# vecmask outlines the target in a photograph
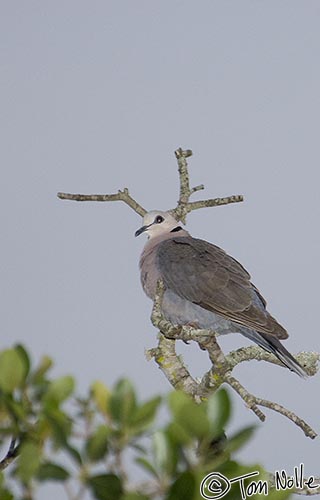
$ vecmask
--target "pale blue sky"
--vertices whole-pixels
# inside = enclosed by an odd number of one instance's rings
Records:
[[[1,160],[1,287],[2,349],[20,340],[31,350],[36,361],[43,352],[55,357],[55,374],[71,372],[77,376],[82,392],[97,377],[110,384],[123,375],[133,378],[142,397],[169,391],[169,384],[153,362],[146,362],[143,349],[156,345],[156,333],[149,321],[151,306],[139,284],[138,260],[144,241],[132,236],[141,223],[139,217],[123,204],[86,204],[58,201],[56,192],[115,192],[126,185],[146,209],[173,207],[177,198],[177,174],[173,151],[179,146],[193,149],[190,171],[192,185],[205,183],[205,197],[244,194],[246,203],[195,212],[188,219],[189,232],[223,247],[245,265],[268,302],[270,311],[291,333],[285,345],[292,353],[302,350],[319,350],[319,228],[320,4],[317,0],[219,1],[138,0],[132,1],[31,1],[1,2],[0,30]],[[242,455],[243,460],[261,462],[271,471],[280,468],[291,470],[302,461],[308,474],[319,474],[319,440],[311,441],[291,423],[267,410],[268,417]],[[305,381],[280,368],[252,363],[239,367],[236,374],[251,392],[289,406],[319,431],[319,377]],[[191,345],[183,350],[191,368],[199,376],[210,367],[206,356]],[[236,413],[231,427],[238,428],[256,420],[235,396]],[[240,335],[224,339],[224,348],[247,343]]]

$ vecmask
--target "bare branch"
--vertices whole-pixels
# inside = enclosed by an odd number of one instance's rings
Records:
[[[304,488],[300,489],[295,489],[294,492],[296,495],[311,496],[320,495],[320,489],[319,485],[317,488],[310,488],[305,485]],[[314,483],[319,484],[320,484],[320,478],[314,478]]]
[[[279,404],[261,398],[255,397],[255,401],[259,406],[263,406],[279,413],[285,416],[293,422],[302,429],[306,436],[312,439],[317,438],[317,433],[303,420],[291,411],[285,408]]]
[[[188,203],[191,192],[189,180],[188,167],[187,163],[186,158],[192,156],[192,150],[183,150],[180,148],[175,151],[175,155],[177,159],[178,164],[178,168],[180,180],[180,194],[179,198],[178,205],[183,205]]]
[[[189,202],[186,208],[188,213],[194,210],[196,210],[202,208],[206,208],[225,205],[228,204],[242,202],[244,199],[242,195],[234,195],[222,198],[209,199],[205,200],[201,200],[193,202]]]
[[[232,374],[233,368],[243,361],[247,361],[251,359],[258,359],[273,363],[278,363],[273,355],[263,354],[263,350],[257,347],[242,348],[232,352],[225,356],[219,346],[213,331],[202,329],[196,329],[190,326],[174,326],[163,316],[161,307],[165,288],[160,279],[157,284],[157,289],[151,319],[154,326],[160,329],[160,333],[172,342],[172,339],[183,340],[184,342],[193,341],[197,342],[199,346],[207,351],[212,365],[211,369],[203,376],[200,383],[195,382],[189,372],[175,352],[167,353],[161,350],[161,368],[171,384],[175,387],[177,386],[176,380],[172,375],[178,367],[178,363],[183,366],[185,379],[194,381],[196,385],[192,384],[192,390],[185,391],[199,401],[218,389],[224,383],[228,384],[243,400],[261,421],[265,420],[265,414],[257,407],[264,406],[285,416],[302,429],[306,436],[314,439],[318,434],[303,420],[291,411],[276,403],[265,400],[250,394]],[[310,353],[311,364],[308,364],[308,353],[301,353],[300,356],[303,360],[304,366],[308,366],[308,372],[311,376],[316,369],[315,365],[320,356],[316,353]],[[166,369],[169,364],[170,370]]]
[[[320,495],[320,487],[314,488],[309,488],[305,485],[303,489],[295,489],[294,492],[296,495],[311,496]],[[314,482],[317,484],[320,484],[320,478],[314,478]]]
[[[198,191],[203,190],[204,190],[204,185],[202,184],[197,186],[196,186],[192,188],[191,188],[190,192],[191,190],[191,194],[192,194]]]
[[[127,188],[124,188],[123,191],[119,190],[117,194],[95,194],[91,195],[77,194],[64,193],[60,192],[57,194],[58,198],[65,200],[82,201],[93,201],[97,202],[118,201],[122,201],[132,208],[137,214],[143,217],[147,211],[135,200],[131,197]]]
[[[174,152],[178,163],[180,190],[179,198],[176,208],[169,210],[177,220],[186,223],[186,217],[191,211],[199,209],[224,205],[232,203],[237,203],[243,201],[243,195],[235,195],[227,197],[202,200],[191,202],[189,200],[192,194],[204,189],[203,184],[190,188],[187,158],[193,155],[190,149],[185,150],[179,148]],[[139,215],[143,217],[147,211],[134,199],[130,196],[128,188],[124,188],[123,191],[119,190],[117,194],[94,194],[90,195],[82,194],[75,194],[59,192],[57,195],[62,200],[101,202],[114,201],[123,201],[135,211]]]
[[[10,443],[9,449],[6,455],[0,462],[0,469],[1,471],[8,467],[17,457],[19,453],[19,445],[20,444],[16,445],[16,439],[14,438],[13,437]]]
[[[204,189],[204,184],[190,188],[187,158],[192,156],[192,151],[188,149],[184,151],[181,147],[174,152],[178,162],[179,179],[180,183],[180,193],[178,203],[176,208],[171,210],[171,212],[177,219],[185,223],[186,221],[187,214],[194,210],[211,207],[219,206],[231,203],[235,203],[243,201],[243,195],[236,195],[227,197],[204,200],[193,202],[189,201],[191,195],[196,192]]]
[[[199,384],[194,380],[183,363],[181,359],[177,354],[175,350],[175,340],[166,338],[165,336],[160,333],[158,346],[153,349],[149,349],[146,353],[147,359],[154,358],[156,362],[172,386],[176,389],[180,389],[191,396],[196,398],[197,396]]]
[[[283,368],[286,368],[276,356],[266,351],[258,346],[250,346],[248,347],[244,347],[230,352],[226,355],[226,359],[230,368],[232,369],[239,364],[246,361],[250,361],[254,360],[259,361],[265,361],[279,366]],[[314,376],[318,370],[318,362],[320,359],[320,354],[316,352],[307,352],[303,351],[294,356],[309,376]]]
[[[262,422],[264,422],[266,417],[262,411],[258,409],[257,405],[257,401],[255,397],[251,394],[241,385],[239,381],[230,375],[229,371],[225,376],[225,380],[227,384],[235,390],[244,401],[249,409],[251,409]]]

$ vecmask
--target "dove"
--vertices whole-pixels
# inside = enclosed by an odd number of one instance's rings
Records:
[[[277,357],[282,364],[301,377],[306,377],[306,371],[280,342],[288,337],[288,333],[268,311],[266,301],[252,282],[250,275],[240,263],[217,246],[204,240],[192,237],[177,221],[170,212],[153,210],[145,214],[142,227],[136,231],[135,236],[145,233],[148,237],[140,259],[141,283],[146,295],[154,301],[158,279],[163,281],[165,289],[161,306],[163,316],[174,325],[191,325],[197,328],[210,330],[220,335],[238,332]]]

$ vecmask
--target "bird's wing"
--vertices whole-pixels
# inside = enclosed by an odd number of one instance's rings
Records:
[[[159,244],[157,252],[157,264],[166,288],[170,289],[183,298],[246,327],[275,336],[279,339],[284,339],[289,336],[286,331],[265,309],[266,302],[256,288],[250,281],[250,276],[240,263],[228,255],[220,248],[203,240],[193,238],[188,236],[166,240]]]

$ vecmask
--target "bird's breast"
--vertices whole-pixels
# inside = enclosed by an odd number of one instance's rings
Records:
[[[141,283],[146,295],[152,299],[154,299],[156,292],[157,283],[161,276],[157,266],[156,258],[157,256],[156,249],[151,247],[147,247],[142,254],[140,260]]]

